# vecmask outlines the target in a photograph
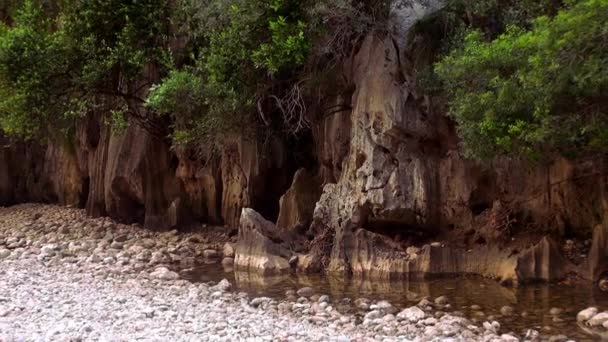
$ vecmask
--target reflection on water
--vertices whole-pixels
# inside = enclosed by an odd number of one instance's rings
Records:
[[[503,332],[512,332],[521,335],[529,328],[539,330],[544,336],[562,334],[577,340],[590,340],[597,339],[576,324],[576,313],[589,306],[596,306],[601,310],[608,310],[608,294],[593,289],[591,285],[532,285],[515,288],[506,288],[491,280],[475,277],[444,278],[419,281],[383,281],[315,275],[306,275],[294,274],[282,276],[264,277],[253,273],[237,272],[231,269],[224,269],[221,265],[209,264],[197,269],[186,278],[197,282],[218,281],[225,278],[235,284],[236,290],[249,293],[252,297],[261,296],[283,299],[287,290],[294,290],[309,285],[319,294],[328,294],[335,303],[345,298],[355,299],[363,297],[373,300],[387,300],[397,307],[401,308],[416,304],[422,297],[428,296],[433,298],[444,295],[448,297],[452,306],[451,311],[461,311],[467,318],[483,320],[492,315],[501,322]],[[500,309],[506,305],[513,307],[516,312],[511,316],[501,316]],[[550,312],[552,308],[562,309],[562,313],[553,316]],[[481,307],[472,309],[473,304]]]

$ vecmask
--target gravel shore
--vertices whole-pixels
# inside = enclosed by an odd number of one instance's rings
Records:
[[[510,341],[538,339],[538,332],[531,330],[524,336],[501,334],[499,322],[485,322],[476,326],[468,320],[448,313],[449,305],[447,298],[425,298],[418,305],[399,311],[386,301],[366,303],[354,300],[353,305],[366,307],[364,317],[339,313],[331,299],[309,288],[289,290],[284,299],[279,301],[268,298],[250,298],[247,294],[232,292],[229,281],[196,284],[180,279],[179,270],[194,266],[206,256],[220,255],[227,236],[203,234],[153,233],[134,226],[118,224],[105,219],[88,219],[81,210],[41,205],[24,205],[0,209],[0,341],[132,341],[361,341]]]

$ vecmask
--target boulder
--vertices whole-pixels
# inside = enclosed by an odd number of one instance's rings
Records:
[[[281,244],[282,240],[278,231],[273,223],[265,219],[258,213],[252,209],[248,208],[243,208],[240,220],[240,226],[235,251],[234,265],[238,269],[245,269],[264,274],[278,274],[288,272],[290,268],[288,260],[291,256],[289,250]]]
[[[602,312],[596,314],[592,317],[586,322],[587,325],[593,327],[601,326],[604,322],[608,321],[608,312]]]
[[[598,313],[598,309],[594,307],[590,307],[580,311],[577,315],[577,321],[580,322],[588,321],[590,319]]]

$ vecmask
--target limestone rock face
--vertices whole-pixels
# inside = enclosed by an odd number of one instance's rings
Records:
[[[549,281],[554,281],[562,279],[568,271],[573,270],[573,266],[561,255],[556,245],[551,239],[544,237],[538,244],[525,251],[517,260],[517,279],[523,282],[540,280]]]
[[[280,233],[276,227],[272,222],[268,221],[255,211],[249,208],[243,208],[240,217],[240,226],[238,236],[238,240],[235,247],[235,253],[234,264],[237,269],[254,271],[255,272],[268,275],[286,273],[290,268],[289,261],[290,255],[289,250],[282,245],[283,241]]]
[[[368,231],[364,229],[358,229],[354,235],[353,251],[349,256],[351,269],[353,274],[367,277],[385,279],[422,278],[430,276],[457,274],[476,274],[510,283],[516,283],[518,279],[516,272],[516,258],[494,246],[486,246],[471,250],[431,244],[425,244],[414,253],[397,249],[391,239]]]
[[[334,183],[341,177],[342,171],[342,165],[349,152],[352,126],[350,106],[350,99],[338,98],[335,102],[336,111],[321,119],[319,123],[313,126],[313,133],[315,140],[316,151],[315,153],[319,163],[319,177],[323,184]]]
[[[542,240],[529,250],[525,249],[538,241],[540,237],[524,236],[527,245],[510,242],[514,222],[523,227],[542,227],[558,237],[568,231],[584,234],[608,213],[608,183],[600,175],[606,164],[606,159],[571,161],[560,158],[547,165],[534,165],[522,160],[497,158],[486,166],[467,159],[460,153],[454,125],[427,96],[420,93],[416,86],[416,74],[421,58],[416,57],[419,42],[406,38],[413,23],[441,7],[441,2],[428,2],[428,6],[392,6],[393,33],[386,36],[369,35],[365,38],[349,66],[353,88],[349,126],[350,143],[335,182],[325,182],[322,194],[315,207],[311,229],[317,237],[326,233],[333,238],[327,271],[387,277],[406,273],[476,273],[508,281],[557,280],[573,269],[552,241]],[[404,253],[411,246],[420,247],[437,235],[457,239],[457,244],[469,247],[424,248],[415,261]],[[300,257],[298,268],[315,269],[321,264],[319,254],[312,253]],[[323,151],[332,151],[331,147],[324,146]]]
[[[194,219],[216,224],[226,224],[233,227],[238,227],[241,208],[247,205],[275,218],[278,214],[278,199],[288,187],[292,175],[286,163],[285,150],[281,141],[274,139],[262,147],[255,138],[233,137],[226,140],[219,154],[204,160],[193,158],[185,150],[172,151],[167,140],[153,135],[136,124],[131,125],[123,132],[115,132],[95,118],[87,118],[78,126],[75,139],[64,144],[49,143],[45,145],[11,142],[10,147],[3,147],[0,152],[0,205],[29,201],[48,202],[85,207],[89,216],[108,216],[126,223],[139,222],[150,229],[166,229]],[[0,144],[8,146],[9,141],[0,136]]]
[[[178,203],[173,203],[181,191],[180,185],[174,177],[175,167],[166,142],[152,135],[138,125],[130,125],[124,133],[113,132],[107,127],[93,124],[79,134],[79,155],[82,171],[90,181],[86,205],[87,213],[94,216],[108,215],[124,222],[141,222],[147,227],[153,229],[165,229],[174,225],[176,219],[169,209],[172,204],[176,212]]]
[[[593,281],[598,281],[602,277],[606,277],[608,270],[608,226],[604,224],[601,224],[596,226],[594,230],[592,243],[587,262],[588,271],[587,278]]]
[[[319,199],[321,192],[321,186],[317,179],[311,175],[305,169],[301,169],[296,172],[291,186],[285,194],[280,198],[280,210],[277,225],[278,228],[292,232],[302,232],[308,228],[312,220],[315,204]]]

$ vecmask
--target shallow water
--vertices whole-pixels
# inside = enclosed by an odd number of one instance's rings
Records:
[[[224,269],[220,264],[210,264],[199,268],[184,277],[196,282],[218,281],[225,278],[235,285],[237,291],[248,292],[252,297],[263,296],[284,300],[286,291],[308,286],[312,287],[317,294],[328,294],[333,302],[337,303],[346,298],[355,299],[363,297],[373,300],[387,300],[399,308],[415,305],[424,296],[435,298],[442,295],[447,296],[452,307],[449,311],[460,311],[468,318],[482,322],[492,315],[502,324],[501,332],[512,332],[523,337],[527,329],[536,329],[544,336],[558,335],[562,334],[579,341],[599,340],[600,336],[586,331],[576,323],[576,313],[589,306],[596,306],[601,310],[608,310],[608,294],[595,290],[591,285],[531,285],[514,288],[503,287],[494,281],[476,277],[464,277],[409,281],[382,281],[314,275],[308,276],[294,274],[276,277],[263,277],[250,273],[237,272],[231,269]],[[513,307],[516,311],[510,316],[501,316],[500,309],[506,305]],[[551,308],[559,308],[564,311],[555,317],[550,314]],[[471,310],[472,305],[479,305],[481,310]],[[484,312],[485,316],[477,316],[478,311]]]

